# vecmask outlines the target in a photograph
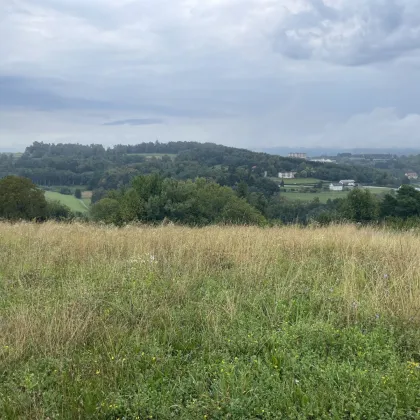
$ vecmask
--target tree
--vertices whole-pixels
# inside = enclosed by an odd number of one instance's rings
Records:
[[[8,176],[0,180],[0,218],[4,218],[10,220],[20,220],[18,219],[31,220],[35,219],[42,220],[47,216],[47,202],[44,195],[44,192],[37,187],[32,181],[26,178],[14,176]]]
[[[343,213],[346,218],[353,221],[358,222],[368,222],[374,220],[378,217],[378,204],[374,196],[370,192],[369,190],[363,190],[358,188],[354,188],[348,195],[347,198],[344,202],[343,209]]]
[[[238,197],[242,198],[246,198],[248,195],[248,185],[243,181],[242,181],[238,183],[236,191]]]
[[[110,198],[103,198],[92,206],[90,210],[90,215],[94,221],[102,221],[106,223],[113,224],[120,224],[120,205],[118,201],[114,199]]]
[[[75,192],[75,198],[80,199],[82,198],[82,193],[81,189],[76,189]]]
[[[410,185],[410,179],[406,176],[404,176],[401,181],[402,185]]]
[[[66,187],[62,187],[60,190],[60,194],[67,195],[72,195],[72,192],[70,188]]]
[[[72,213],[70,208],[60,203],[59,201],[53,200],[54,201],[49,201],[47,204],[46,214],[48,219],[57,220],[55,221],[68,220],[74,218],[74,214]]]

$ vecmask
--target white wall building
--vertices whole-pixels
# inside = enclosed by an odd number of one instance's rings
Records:
[[[415,172],[408,172],[404,175],[409,179],[413,179],[417,180],[418,178],[418,174]]]
[[[339,183],[344,186],[352,187],[356,186],[356,181],[354,180],[341,180]]]
[[[343,191],[343,184],[339,183],[338,184],[336,183],[331,183],[329,186],[330,191]]]
[[[291,179],[295,178],[295,176],[297,172],[279,172],[278,175],[279,178],[286,179]]]
[[[307,159],[307,154],[305,153],[289,153],[289,157],[293,158],[306,159]]]

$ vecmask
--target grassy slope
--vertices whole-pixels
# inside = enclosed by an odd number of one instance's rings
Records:
[[[330,191],[315,193],[289,192],[281,192],[282,196],[290,200],[311,201],[318,197],[321,203],[326,203],[330,199],[332,200],[336,198],[344,198],[348,195],[348,191]]]
[[[312,178],[296,178],[294,179],[284,179],[285,185],[308,185],[315,184],[321,181],[321,180],[320,179]],[[328,183],[328,181],[322,181],[324,183]]]
[[[415,233],[390,233],[347,226],[312,230],[292,227],[271,229],[216,227],[197,229],[171,227],[118,229],[48,223],[43,225],[21,224],[0,224],[1,245],[0,250],[0,412],[3,419],[30,418],[125,418],[129,419],[308,418],[417,418],[420,405],[420,236]]]
[[[292,192],[288,190],[287,192],[280,192],[283,196],[291,200],[311,201],[315,198],[319,198],[321,203],[327,203],[328,199],[343,198],[347,197],[348,191],[324,191],[317,193],[312,193]],[[376,195],[380,195],[391,191],[391,188],[382,187],[362,187],[371,191],[371,193]]]
[[[295,178],[293,179],[283,179],[283,180],[286,186],[295,186],[312,185],[317,183],[321,181],[321,180],[320,179],[312,178]],[[282,180],[282,179],[281,179],[277,177],[269,177],[269,179],[280,184]],[[322,181],[324,183],[330,183],[327,181]]]
[[[61,194],[57,192],[46,191],[45,193],[45,197],[49,200],[56,200],[69,207],[72,211],[77,212],[86,212],[88,208],[88,207],[85,201],[84,204],[86,205],[82,205],[81,200],[76,199],[73,195],[67,195]]]

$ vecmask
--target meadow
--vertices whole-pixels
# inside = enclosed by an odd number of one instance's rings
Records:
[[[88,211],[90,199],[86,198],[78,199],[73,195],[62,194],[58,192],[46,191],[45,196],[47,200],[54,200],[58,201],[62,204],[70,208],[71,211],[76,212],[84,213]]]
[[[300,191],[296,192],[289,191],[284,192],[280,192],[281,196],[286,198],[289,200],[308,201],[312,201],[317,198],[320,203],[327,203],[328,200],[333,200],[339,198],[343,199],[347,197],[349,191],[323,191],[315,193],[311,193],[309,192],[305,193]]]
[[[284,197],[290,200],[311,201],[318,197],[320,203],[326,203],[329,199],[333,200],[339,198],[343,199],[346,198],[349,192],[348,190],[342,191],[323,191],[314,193],[308,192],[303,192],[301,188],[291,187],[291,185],[286,185],[286,191],[282,191],[281,194]],[[377,195],[382,195],[388,193],[393,189],[385,187],[374,187],[366,186],[362,188],[369,190],[372,194]],[[291,192],[290,188],[294,188],[296,190]]]
[[[0,224],[0,415],[3,419],[172,419],[308,419],[337,418],[374,419],[397,418],[418,419],[420,415],[420,236],[416,231],[401,233],[347,225],[324,228],[306,228],[208,227],[199,229],[173,226],[152,227],[132,226],[119,229],[85,224],[51,224]]]

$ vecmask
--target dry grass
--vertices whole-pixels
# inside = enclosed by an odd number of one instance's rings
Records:
[[[162,359],[168,349],[190,354],[199,348],[201,355],[225,350],[226,337],[254,329],[253,334],[268,335],[284,324],[327,325],[340,329],[375,326],[382,320],[391,328],[417,328],[420,324],[420,236],[416,233],[400,233],[348,226],[308,229],[295,227],[262,229],[254,227],[211,227],[200,229],[177,227],[129,227],[121,229],[81,224],[0,224],[0,367],[15,366],[20,369],[35,361],[54,359],[61,363],[87,351],[104,358],[111,354],[115,357],[153,342]],[[21,411],[14,411],[5,403],[12,416],[31,416],[39,418],[50,413],[43,402],[33,401],[28,407],[20,400]],[[72,412],[89,413],[76,407]],[[166,418],[162,410],[155,418]],[[419,344],[414,340],[410,348]]]

